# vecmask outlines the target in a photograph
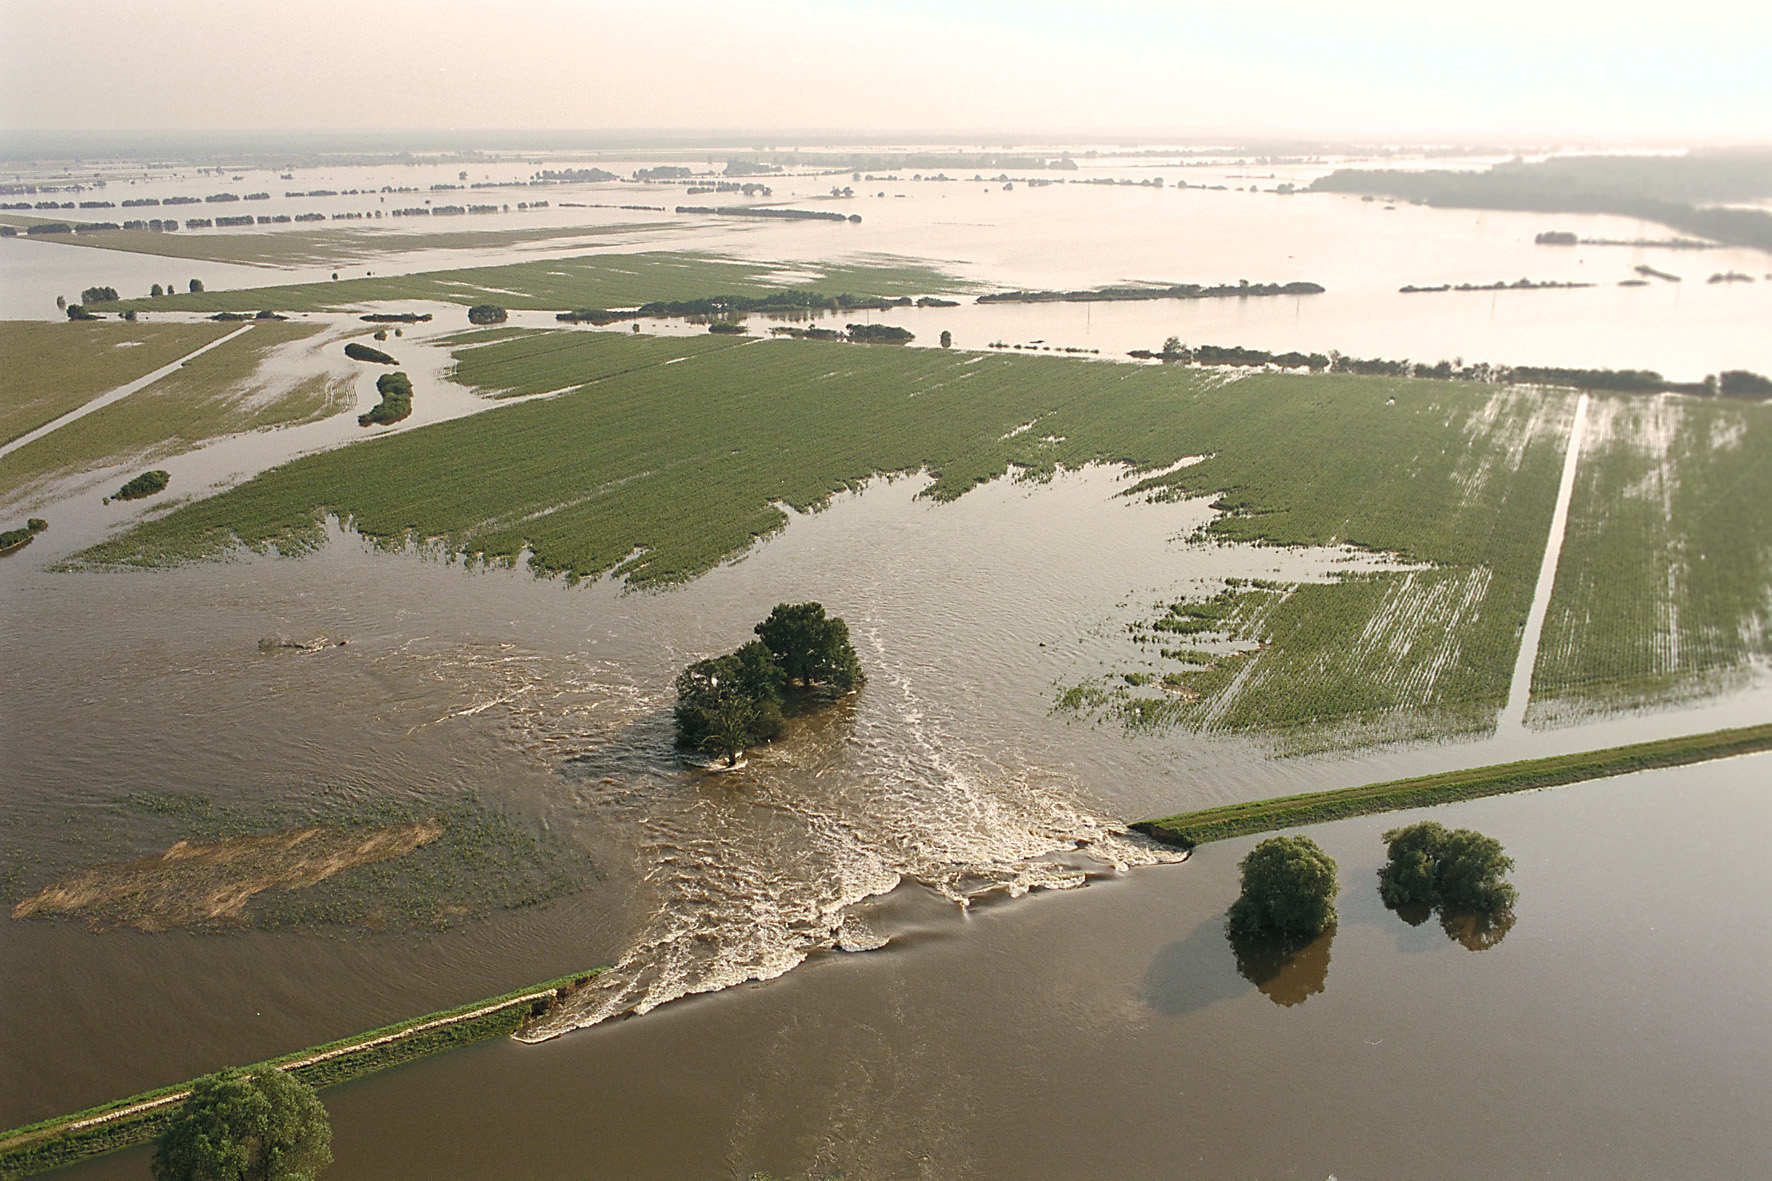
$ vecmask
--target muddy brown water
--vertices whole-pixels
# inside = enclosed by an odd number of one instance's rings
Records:
[[[0,680],[10,745],[0,849],[43,881],[111,853],[155,851],[112,803],[129,790],[196,790],[227,800],[303,799],[330,787],[368,796],[479,797],[592,852],[605,876],[567,900],[434,934],[299,932],[93,934],[75,923],[0,923],[0,1124],[17,1124],[601,963],[619,966],[546,1032],[651,1008],[534,1046],[498,1042],[331,1092],[342,1176],[705,1176],[843,1168],[848,1176],[1144,1175],[1192,1158],[1205,1173],[1346,1167],[1346,1175],[1397,1175],[1443,1151],[1488,1164],[1621,1161],[1647,1141],[1668,1152],[1693,1141],[1639,1110],[1676,1072],[1702,1128],[1732,1127],[1767,1092],[1752,1050],[1765,915],[1732,881],[1755,863],[1739,843],[1754,827],[1753,760],[1510,801],[1461,810],[1521,858],[1522,918],[1499,947],[1473,957],[1437,930],[1405,928],[1366,896],[1380,822],[1323,829],[1351,890],[1322,991],[1283,1008],[1243,981],[1215,929],[1234,886],[1234,844],[1180,864],[1119,827],[1149,813],[1733,724],[1764,717],[1765,694],[1740,694],[1701,708],[1495,742],[1274,760],[1253,740],[1138,736],[1051,714],[1053,687],[1119,655],[1129,611],[1223,576],[1322,577],[1357,560],[1336,551],[1270,551],[1186,543],[1209,508],[1116,501],[1119,473],[1099,468],[1035,486],[1001,480],[947,506],[915,498],[921,480],[877,481],[686,588],[641,595],[373,550],[345,533],[300,562],[258,557],[141,574],[47,574],[47,554],[0,569],[0,599],[15,652]],[[707,777],[669,754],[669,678],[689,659],[735,646],[775,602],[813,597],[847,618],[871,680],[861,692],[733,773]],[[1752,1130],[1713,1134],[1709,1160],[1739,1160],[1765,1146]],[[347,638],[344,648],[261,653],[259,639]],[[1354,1066],[1366,1039],[1401,1041],[1401,1058]],[[140,1175],[139,1152],[89,1166],[92,1175]],[[1654,1019],[1639,1040],[1619,1032],[1640,999]],[[1558,877],[1560,859],[1604,867],[1602,877]],[[1675,826],[1685,854],[1654,843]],[[1541,1108],[1573,1103],[1555,1129]]]

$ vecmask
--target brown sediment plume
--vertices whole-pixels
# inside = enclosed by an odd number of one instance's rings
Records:
[[[443,835],[444,825],[434,819],[373,829],[344,829],[316,826],[201,843],[182,840],[161,853],[128,862],[98,866],[57,882],[18,903],[11,912],[14,919],[60,915],[83,918],[96,929],[127,925],[149,933],[190,925],[245,923],[247,905],[255,895],[270,889],[297,889],[316,884],[346,869],[405,855]]]

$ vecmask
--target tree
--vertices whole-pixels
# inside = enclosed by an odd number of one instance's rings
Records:
[[[275,1068],[262,1066],[249,1073],[233,1068],[198,1080],[160,1138],[151,1166],[155,1181],[311,1181],[332,1161],[330,1124],[324,1107],[307,1084]]]
[[[678,745],[725,757],[731,766],[745,749],[777,737],[784,726],[781,710],[784,676],[767,646],[754,640],[731,654],[694,662],[679,675],[675,685],[678,697],[675,713]]]
[[[950,331],[945,330],[940,333],[939,343],[942,348],[950,348],[952,344],[952,335]]]
[[[201,280],[193,278],[189,282],[189,293],[202,293],[205,289]]]
[[[150,293],[151,297],[160,297],[163,293],[163,289],[161,285],[157,283],[152,285]]]
[[[1227,924],[1232,934],[1245,937],[1271,937],[1287,942],[1297,942],[1320,934],[1336,921],[1334,901],[1339,889],[1336,863],[1309,837],[1298,835],[1269,838],[1261,842],[1241,861],[1242,893],[1228,913]]]
[[[1387,862],[1379,872],[1381,895],[1388,906],[1422,906],[1441,909],[1443,919],[1447,912],[1468,912],[1497,915],[1510,910],[1517,899],[1517,890],[1503,879],[1515,864],[1498,841],[1469,829],[1449,830],[1432,820],[1383,833],[1388,850]]]
[[[858,687],[864,679],[844,621],[836,617],[827,618],[823,606],[815,601],[798,604],[778,604],[769,617],[753,629],[773,656],[785,676],[806,686],[823,682],[845,691]]]
[[[1174,356],[1180,354],[1183,350],[1183,344],[1178,336],[1171,335],[1164,340],[1161,353],[1165,356]]]

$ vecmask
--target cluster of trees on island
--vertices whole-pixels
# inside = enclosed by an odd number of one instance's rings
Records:
[[[759,638],[726,655],[697,661],[683,670],[676,679],[677,704],[674,711],[677,746],[726,760],[733,767],[745,750],[776,739],[785,727],[784,705],[811,706],[857,689],[865,679],[842,618],[828,617],[821,603],[780,604],[753,630]]]
[[[0,554],[12,552],[30,542],[37,534],[47,530],[48,522],[41,518],[29,518],[23,527],[0,532]]]
[[[1695,382],[1676,382],[1650,370],[1623,370],[1538,366],[1512,366],[1442,360],[1433,364],[1391,359],[1350,357],[1333,350],[1327,353],[1276,352],[1232,346],[1186,345],[1177,337],[1171,335],[1159,350],[1132,350],[1128,355],[1138,359],[1207,366],[1268,367],[1364,375],[1509,384],[1543,384],[1619,393],[1678,393],[1699,396],[1720,396],[1764,400],[1772,399],[1772,379],[1747,370],[1727,370]]]
[[[372,409],[358,417],[360,426],[381,425],[391,425],[408,417],[411,413],[412,385],[408,376],[403,372],[384,373],[377,381],[377,389],[381,399]]]
[[[154,495],[164,490],[170,483],[170,473],[164,470],[152,470],[138,475],[127,482],[115,493],[103,500],[107,504],[112,500],[134,500]]]
[[[1269,283],[1253,284],[1242,280],[1235,284],[1181,284],[1163,287],[1145,286],[1115,286],[1096,289],[1068,291],[1015,291],[983,294],[977,297],[976,303],[1099,302],[1246,297],[1298,296],[1325,293],[1325,287],[1311,282]]]
[[[399,363],[388,354],[378,349],[354,341],[347,343],[344,347],[345,355],[350,359],[372,363],[388,365],[394,365]]]
[[[862,219],[859,214],[844,215],[836,212],[752,207],[706,207],[681,205],[675,207],[675,212],[682,214],[695,214],[797,220],[821,220],[856,223],[860,223]]]

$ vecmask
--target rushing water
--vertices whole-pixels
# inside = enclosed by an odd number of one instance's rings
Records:
[[[1763,720],[1772,696],[1764,686],[1686,709],[1473,742],[1276,760],[1254,739],[1129,734],[1052,712],[1053,689],[1130,657],[1124,624],[1156,603],[1236,577],[1322,578],[1384,560],[1337,550],[1273,550],[1189,543],[1208,505],[1129,502],[1118,469],[1094,468],[1037,484],[1002,479],[943,506],[918,497],[924,478],[874,481],[685,588],[638,595],[376,549],[334,526],[324,548],[300,561],[255,556],[152,573],[49,574],[53,560],[121,528],[137,508],[99,505],[89,475],[46,490],[56,527],[0,566],[0,601],[11,657],[0,679],[9,768],[0,796],[0,855],[33,885],[78,866],[155,849],[112,805],[130,790],[198,790],[225,801],[302,800],[336,787],[358,796],[441,799],[467,792],[591,852],[603,877],[567,899],[432,935],[304,932],[144,935],[44,922],[0,922],[0,1124],[15,1124],[600,963],[614,968],[537,1031],[544,1045],[486,1045],[330,1092],[342,1176],[488,1175],[670,1177],[842,1170],[850,1177],[1225,1175],[1486,1176],[1498,1173],[1752,1175],[1769,1148],[1753,1117],[1767,1092],[1763,966],[1772,919],[1747,882],[1764,819],[1761,758],[1461,806],[1446,815],[1499,836],[1520,861],[1521,918],[1500,945],[1477,955],[1383,911],[1369,886],[1386,817],[1317,831],[1344,868],[1343,920],[1331,944],[1259,987],[1241,976],[1218,928],[1246,841],[1210,847],[1186,863],[1124,830],[1125,820],[1160,812]],[[1398,296],[1396,282],[1558,276],[1624,255],[1533,250],[1536,215],[1480,215],[1227,191],[950,185],[857,203],[863,226],[691,226],[655,236],[771,258],[828,256],[833,231],[858,251],[920,252],[1000,285],[1073,286],[1128,279],[1320,279],[1337,299],[939,309],[893,314],[927,341],[942,329],[1117,350],[1180,334],[1211,343],[1660,367],[1681,377],[1735,363],[1768,370],[1764,285]],[[869,683],[734,771],[710,775],[670,751],[670,678],[687,661],[736,646],[776,602],[814,598],[848,619]],[[362,432],[346,417],[217,443],[165,463],[182,489],[215,486]],[[414,425],[487,407],[445,380],[439,322],[402,337],[399,356],[419,387]],[[6,241],[0,266],[56,248],[86,265],[128,256]],[[259,638],[349,640],[314,653],[265,655]],[[140,1174],[139,1152],[87,1167],[90,1176]],[[1513,350],[1555,336],[1560,323],[1587,333],[1561,351]],[[787,177],[776,194],[819,191]]]

